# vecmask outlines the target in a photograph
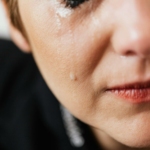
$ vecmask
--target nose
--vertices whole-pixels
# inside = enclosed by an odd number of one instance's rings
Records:
[[[112,44],[115,52],[122,56],[134,56],[138,57],[145,58],[150,56],[150,4],[149,0],[144,0],[140,1],[136,0],[131,0],[129,1],[131,2],[127,1],[124,3],[124,7],[117,12],[120,13],[117,17],[116,22],[116,27],[113,33],[112,39]]]

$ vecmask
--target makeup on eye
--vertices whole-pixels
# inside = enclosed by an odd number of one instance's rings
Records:
[[[66,3],[66,7],[69,7],[73,9],[77,7],[83,3],[89,0],[62,0]]]

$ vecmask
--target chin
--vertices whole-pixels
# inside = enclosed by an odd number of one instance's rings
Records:
[[[149,148],[150,150],[150,139],[148,140],[146,139],[142,139],[138,138],[140,139],[134,138],[132,139],[129,140],[131,141],[127,140],[122,142],[122,144],[126,146],[127,147],[141,149],[139,148],[143,149],[141,148],[145,149],[143,148]]]
[[[124,150],[136,149],[139,150],[137,149],[142,150],[150,150],[150,141],[145,140],[143,139],[144,140],[138,139],[131,139],[131,141],[127,140],[122,142],[123,143],[119,143],[122,145],[119,145],[120,149],[121,150],[123,149]]]
[[[122,134],[122,138],[121,136],[118,141],[124,145],[128,147],[135,148],[149,148],[150,150],[150,130],[143,129],[143,132],[142,130],[138,130],[134,132],[135,131],[131,132],[126,132],[126,134]]]
[[[129,148],[146,148],[150,149],[150,119],[149,112],[145,113],[137,114],[132,117],[128,117],[123,119],[116,120],[107,121],[107,128],[102,128],[104,130],[102,130],[106,138],[104,139],[109,139],[111,142],[121,146],[121,145],[126,147]],[[105,126],[106,127],[106,123]]]

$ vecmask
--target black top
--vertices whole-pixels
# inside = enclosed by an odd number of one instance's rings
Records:
[[[50,91],[43,80],[36,66],[31,54],[25,54],[20,51],[14,44],[9,41],[0,40],[0,150],[100,150],[97,145],[92,134],[89,129],[88,126],[76,119],[61,106],[54,96]]]

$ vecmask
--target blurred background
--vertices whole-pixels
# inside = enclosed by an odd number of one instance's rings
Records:
[[[9,33],[7,22],[3,7],[2,8],[1,0],[0,3],[0,39],[9,39],[10,38]]]

